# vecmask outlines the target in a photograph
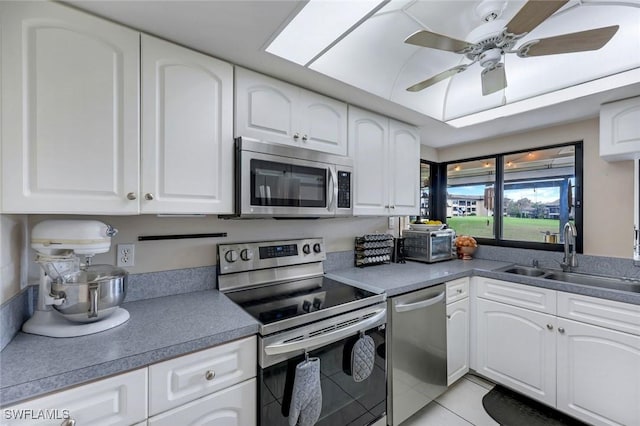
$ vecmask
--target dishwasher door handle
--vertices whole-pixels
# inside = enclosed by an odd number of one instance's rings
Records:
[[[445,299],[445,292],[443,291],[436,296],[428,299],[417,302],[406,304],[396,304],[394,308],[396,312],[406,312],[415,310],[430,306],[438,303]]]

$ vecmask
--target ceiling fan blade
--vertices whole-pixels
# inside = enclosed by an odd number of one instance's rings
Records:
[[[527,33],[531,31],[554,13],[570,0],[529,0],[516,14],[507,25],[507,32],[516,35]]]
[[[495,67],[491,68],[484,69],[481,74],[482,90],[483,97],[501,90],[507,87],[505,71],[503,63],[498,63]]]
[[[566,34],[537,40],[533,40],[525,44],[518,49],[518,56],[523,57],[548,55],[577,52],[598,50],[609,42],[619,29],[618,25]]]
[[[415,84],[405,90],[412,92],[417,92],[437,83],[467,69],[468,65],[460,65],[440,73],[430,78]]]
[[[459,52],[463,51],[467,48],[473,46],[468,42],[451,38],[447,36],[424,30],[419,30],[405,39],[405,43],[447,51],[454,52]]]

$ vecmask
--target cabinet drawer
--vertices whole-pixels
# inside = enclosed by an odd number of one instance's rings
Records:
[[[487,299],[544,313],[552,314],[556,314],[556,291],[522,284],[519,284],[482,277],[477,280],[477,296],[481,298]]]
[[[148,422],[149,426],[200,425],[204,424],[219,425],[256,426],[256,379],[251,379],[204,397],[162,414],[150,418]]]
[[[581,295],[563,292],[558,292],[558,316],[594,325],[602,326],[614,330],[640,335],[640,305],[631,304]]]
[[[247,338],[149,366],[149,406],[150,416],[162,412],[256,376],[256,336]]]
[[[35,422],[39,425],[60,425],[65,418],[75,419],[77,425],[90,425],[95,426],[132,424],[143,421],[147,418],[147,368],[137,370],[72,388],[10,407],[4,408],[2,412],[2,425],[27,425]],[[38,420],[23,417],[30,414],[37,415],[41,413],[47,417],[55,417],[46,421],[41,417],[37,417]],[[24,420],[16,420],[21,414]]]
[[[469,296],[469,280],[468,276],[463,278],[457,279],[446,283],[446,304],[451,304],[449,303],[455,302]]]

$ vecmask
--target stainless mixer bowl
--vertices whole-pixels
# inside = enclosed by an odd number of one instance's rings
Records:
[[[118,307],[124,300],[126,293],[128,273],[122,269],[109,265],[92,265],[78,274],[71,282],[52,282],[51,287],[51,294],[55,299],[64,298],[64,302],[59,305],[52,306],[67,319],[72,321],[84,323],[99,321],[113,314]]]

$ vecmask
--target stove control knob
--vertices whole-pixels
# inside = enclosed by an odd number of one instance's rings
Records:
[[[240,254],[240,258],[244,261],[248,261],[252,259],[253,259],[253,251],[252,251],[248,249],[243,249]]]
[[[310,245],[305,243],[302,249],[302,250],[304,254],[310,254],[311,250]]]
[[[234,250],[230,250],[225,253],[225,260],[230,263],[236,262],[238,259],[238,253]]]
[[[302,309],[306,312],[308,312],[310,311],[311,303],[309,301],[305,300],[303,303]]]
[[[321,308],[322,304],[322,300],[318,298],[314,298],[313,303],[313,307],[317,310],[319,310]]]
[[[322,251],[321,246],[319,243],[315,243],[313,247],[313,251],[316,253],[320,253]]]

